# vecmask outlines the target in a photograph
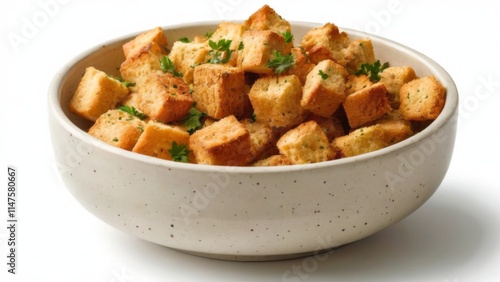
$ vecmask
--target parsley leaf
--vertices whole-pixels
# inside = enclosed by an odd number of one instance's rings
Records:
[[[282,55],[282,53],[276,50],[273,53],[273,59],[269,60],[267,65],[268,67],[274,69],[275,74],[280,74],[289,69],[294,65],[294,57],[292,53],[288,55]]]
[[[160,61],[160,65],[163,72],[165,73],[169,72],[170,73],[176,77],[182,77],[183,75],[174,68],[176,68],[174,63],[172,61],[168,56],[164,56]]]
[[[210,50],[208,54],[213,57],[209,60],[209,63],[217,64],[222,63],[220,64],[224,64],[228,62],[231,56],[232,52],[232,50],[230,50],[230,46],[232,42],[232,40],[221,39],[217,42],[210,40],[209,41],[209,45],[212,50]]]
[[[133,87],[137,84],[136,83],[125,80],[124,80],[120,77],[116,77],[109,75],[105,75],[109,78],[114,79],[120,82],[123,86],[128,87]]]
[[[123,105],[119,107],[119,109],[132,115],[142,120],[146,119],[148,116],[145,114],[141,112],[140,112],[132,106]]]
[[[285,40],[285,43],[290,43],[292,42],[294,38],[293,34],[289,31],[286,31],[280,34],[284,37]]]
[[[204,35],[204,37],[209,38],[211,38],[212,34],[213,36],[214,31],[209,31],[210,32],[206,32]]]
[[[188,43],[191,41],[186,37],[182,37],[178,40],[184,43]]]
[[[329,76],[328,74],[323,72],[322,70],[319,70],[318,75],[320,75],[323,80],[326,80]]]
[[[183,119],[181,121],[182,124],[190,134],[194,133],[197,130],[202,127],[201,120],[205,115],[204,113],[200,111],[195,108],[195,104],[194,103],[192,107],[189,111],[187,116]]]
[[[243,41],[240,41],[239,45],[238,46],[238,50],[243,50],[244,49],[244,45]]]
[[[363,74],[369,76],[370,80],[373,82],[378,82],[381,78],[379,74],[380,73],[384,70],[389,67],[389,63],[387,62],[383,63],[382,65],[378,59],[375,63],[371,64],[368,63],[362,64],[359,70],[355,72],[355,75],[359,75]]]
[[[170,150],[168,150],[171,156],[173,161],[180,162],[188,163],[189,162],[189,158],[188,156],[190,152],[185,144],[178,144],[174,141]]]

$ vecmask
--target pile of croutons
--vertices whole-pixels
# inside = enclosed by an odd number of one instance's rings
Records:
[[[119,148],[167,160],[201,164],[240,166],[270,166],[314,163],[358,155],[380,149],[401,141],[421,130],[439,115],[444,105],[446,89],[434,76],[418,77],[411,66],[390,66],[377,60],[370,38],[351,40],[348,34],[330,22],[309,30],[302,39],[294,39],[291,25],[266,4],[242,23],[221,22],[216,29],[192,38],[176,38],[171,46],[160,27],[144,32],[122,46],[125,58],[120,67],[120,78],[113,77],[91,66],[88,67],[70,103],[70,110],[94,123],[88,134]]]

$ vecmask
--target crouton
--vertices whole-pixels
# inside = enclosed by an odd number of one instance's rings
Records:
[[[384,70],[380,73],[380,82],[386,86],[387,91],[389,95],[389,99],[391,106],[395,109],[399,109],[400,99],[399,94],[401,86],[406,83],[417,78],[416,74],[413,68],[408,66],[403,66],[399,67],[389,67]]]
[[[172,145],[174,142],[179,145],[188,145],[190,136],[188,132],[181,127],[168,125],[151,119],[144,127],[144,131],[139,138],[132,151],[138,153],[163,159],[168,160],[172,160],[172,157],[169,151],[172,149]]]
[[[143,131],[145,124],[145,122],[131,114],[118,109],[113,109],[106,112],[100,116],[89,130],[88,133],[93,136],[111,145],[127,150],[132,150]]]
[[[285,40],[283,36],[275,32],[268,30],[248,30],[243,35],[243,49],[239,51],[238,58],[238,64],[244,71],[262,74],[273,74],[275,70],[267,65],[269,61],[274,58],[274,52],[279,52],[283,55],[287,55],[291,53],[291,46],[285,43]]]
[[[197,163],[201,164],[222,165],[243,166],[249,164],[253,158],[252,143],[248,130],[233,116],[229,116],[216,122],[211,125],[198,130],[191,135],[189,142],[189,147],[192,151],[195,157]]]
[[[210,50],[210,48],[206,42],[193,42],[185,43],[180,41],[176,41],[173,45],[171,51],[168,56],[176,67],[177,71],[183,74],[183,78],[185,82],[189,85],[193,82],[194,67],[207,61],[207,57]]]
[[[294,61],[293,65],[287,71],[282,74],[287,75],[296,75],[300,80],[303,85],[304,85],[308,74],[315,66],[315,64],[311,63],[302,48],[298,47],[295,47],[291,49],[291,54],[293,55]]]
[[[345,88],[345,79],[348,75],[343,67],[331,60],[324,60],[316,65],[307,76],[303,91],[301,102],[301,106],[305,109],[317,115],[325,117],[331,117],[335,112],[344,100],[345,96],[344,92]]]
[[[148,48],[149,44],[152,42],[156,43],[159,47],[166,48],[167,44],[167,40],[163,33],[162,27],[157,27],[150,30],[144,32],[140,34],[133,39],[124,44],[122,47],[125,57],[125,58],[134,57],[139,53],[143,52],[144,48]]]
[[[289,22],[285,20],[278,14],[269,5],[265,5],[255,12],[245,21],[245,25],[251,30],[270,30],[280,34],[286,32],[291,32],[291,27]]]
[[[252,121],[248,119],[243,119],[245,120],[241,120],[242,125],[249,131],[251,140],[254,159],[257,160],[270,155],[270,152],[275,153],[272,150],[275,144],[276,138],[275,133],[269,125],[257,122]]]
[[[330,59],[345,67],[347,62],[344,48],[348,47],[350,43],[350,39],[347,33],[339,31],[338,27],[332,23],[327,23],[323,26],[310,29],[303,37],[300,44],[309,55],[309,59],[316,64],[326,59]]]
[[[137,84],[135,85],[137,86],[142,83],[143,79],[150,74],[158,72],[161,72],[161,68],[160,61],[162,57],[166,55],[165,50],[157,44],[155,42],[151,42],[143,48],[137,53],[133,56],[128,57],[120,66],[120,73],[123,79]]]
[[[136,109],[140,109],[138,101],[139,95],[137,92],[131,92],[126,98],[122,100],[120,104],[123,105],[131,107],[133,107]]]
[[[151,118],[166,123],[177,121],[185,117],[191,108],[193,103],[193,99],[189,93],[189,88],[184,82],[182,78],[173,76],[171,73],[155,73],[147,76],[144,81],[140,86],[138,90],[138,105],[139,109]]]
[[[290,165],[294,164],[285,156],[283,155],[273,155],[269,157],[258,161],[253,164],[252,166],[277,166]]]
[[[245,108],[245,101],[248,97],[245,91],[245,79],[244,72],[241,68],[224,65],[214,64],[203,64],[195,68],[193,76],[194,89],[192,96],[198,109],[214,119],[221,119],[232,114],[239,118],[243,115]]]
[[[348,121],[350,128],[357,128],[365,124],[373,121],[381,117],[391,110],[385,86],[381,83],[376,83],[369,87],[360,90],[347,96],[344,101],[343,105]]]
[[[345,92],[346,96],[351,94],[355,92],[368,87],[374,84],[369,78],[367,75],[362,74],[360,75],[356,75],[352,74],[347,77],[345,87]]]
[[[128,95],[129,89],[116,79],[109,76],[105,73],[92,67],[88,67],[77,88],[70,102],[69,106],[71,111],[91,121],[96,121],[99,116],[113,108]]]
[[[398,110],[393,110],[383,117],[377,120],[375,123],[380,125],[383,130],[384,130],[386,142],[390,145],[397,143],[413,135],[412,125],[410,121],[404,120],[401,114]]]
[[[350,73],[354,73],[359,70],[362,64],[371,64],[375,62],[375,56],[373,46],[371,40],[367,38],[358,39],[351,42],[345,51],[346,60],[347,62],[346,66],[346,70]]]
[[[341,158],[354,156],[359,155],[381,149],[389,145],[385,136],[385,132],[379,124],[358,128],[347,135],[335,138],[331,143],[333,150],[335,153],[335,158]]]
[[[306,121],[313,120],[320,126],[327,137],[329,141],[331,141],[335,138],[346,135],[345,131],[339,118],[335,117],[333,117],[327,118],[316,115],[310,115],[306,120]]]
[[[446,88],[433,76],[426,76],[428,77],[419,78],[411,81],[403,85],[400,90],[400,105],[399,109],[402,114],[404,119],[408,120],[417,121],[432,120],[437,118],[441,112],[444,106],[446,94]]]
[[[254,109],[255,119],[259,122],[267,124],[273,127],[286,127],[298,124],[303,120],[304,112],[300,104],[302,93],[302,87],[299,79],[294,75],[288,75],[290,76],[265,77],[258,79],[253,85],[248,95],[251,103]]]
[[[233,51],[229,60],[227,64],[232,66],[236,66],[237,62],[238,52],[234,52],[241,48],[240,47],[243,42],[243,36],[244,32],[248,30],[248,27],[244,24],[235,23],[227,22],[221,22],[210,38],[211,41],[217,42],[222,39],[227,40],[231,40],[230,48],[229,49]]]
[[[311,120],[303,123],[285,133],[277,142],[276,146],[278,147],[280,154],[284,155],[294,164],[300,164],[322,162],[332,158],[332,153],[329,142],[327,137],[321,128],[316,122]]]

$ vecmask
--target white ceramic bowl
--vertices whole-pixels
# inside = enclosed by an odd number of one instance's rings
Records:
[[[48,99],[50,127],[55,158],[62,179],[71,193],[86,209],[105,222],[127,233],[164,246],[207,257],[234,260],[269,260],[295,257],[330,249],[364,238],[403,219],[422,205],[436,190],[446,174],[452,155],[456,133],[458,96],[453,80],[445,70],[429,58],[411,49],[389,40],[349,29],[344,29],[352,38],[367,37],[372,39],[377,58],[394,66],[411,65],[419,76],[434,74],[447,88],[446,103],[440,116],[423,131],[404,141],[384,149],[355,157],[313,164],[277,167],[227,167],[189,164],[166,161],[118,149],[88,135],[86,131],[90,124],[69,111],[68,104],[87,66],[92,66],[115,75],[123,57],[121,46],[137,34],[107,42],[81,54],[61,69],[52,82]],[[191,37],[215,29],[217,22],[205,22],[164,28],[166,36],[171,42],[184,36]],[[321,24],[292,22],[292,31],[296,38],[301,38],[306,31]]]

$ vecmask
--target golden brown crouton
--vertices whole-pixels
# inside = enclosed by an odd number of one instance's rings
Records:
[[[244,32],[248,30],[248,27],[244,24],[228,22],[221,22],[210,38],[211,41],[217,42],[222,39],[227,40],[231,40],[230,48],[229,49],[233,51],[229,60],[228,64],[232,66],[237,66],[238,49],[240,48],[240,44],[243,44],[243,36]]]
[[[389,96],[389,100],[391,105],[394,109],[398,109],[400,102],[399,92],[401,87],[406,83],[417,78],[416,74],[413,68],[408,66],[403,66],[401,67],[389,67],[384,70],[380,74],[380,82],[386,86]]]
[[[174,64],[177,71],[183,74],[183,79],[187,84],[191,84],[193,80],[194,67],[207,61],[207,56],[210,50],[210,48],[206,42],[192,42],[186,43],[179,41],[175,41],[171,50],[168,56]]]
[[[335,153],[336,158],[341,158],[354,156],[370,152],[381,149],[388,146],[387,138],[385,137],[385,133],[381,126],[377,124],[375,125],[358,128],[347,135],[336,138],[332,141],[332,147]]]
[[[386,115],[380,119],[374,122],[380,125],[383,130],[384,130],[386,142],[390,145],[397,143],[413,135],[412,125],[410,121],[404,120],[401,114],[398,110],[393,110]]]
[[[138,92],[139,96],[137,101],[139,109],[151,118],[166,123],[179,120],[186,116],[193,104],[193,100],[189,92],[189,88],[184,82],[182,78],[173,76],[171,73],[158,73],[149,75],[145,78],[144,83],[139,86]]]
[[[134,116],[124,111],[117,109],[112,109],[101,115],[96,121],[94,125],[90,128],[88,133],[93,136],[109,144],[129,151],[133,148],[143,131],[145,124],[145,122]]]
[[[308,120],[306,121],[313,120],[320,126],[327,137],[329,141],[331,141],[335,138],[346,135],[345,131],[340,120],[336,117],[333,117],[327,118],[315,115],[311,115],[306,119]]]
[[[122,100],[120,104],[123,105],[131,107],[133,107],[136,109],[140,109],[138,102],[138,100],[139,94],[136,92],[131,92],[126,98]]]
[[[105,73],[92,67],[88,67],[78,86],[78,87],[70,102],[70,110],[75,113],[89,120],[94,121],[101,115],[114,107],[129,94],[129,89],[116,79],[110,77]]]
[[[265,5],[252,14],[244,23],[249,27],[250,30],[270,30],[280,34],[286,32],[286,31],[291,32],[291,27],[289,22],[285,20],[279,15],[268,5]]]
[[[331,23],[326,23],[325,25],[309,30],[303,37],[300,45],[308,52],[310,60],[314,63],[318,63],[326,59],[331,59],[344,67],[347,63],[344,49],[348,47],[350,43],[350,40],[348,34],[344,32],[340,32],[337,26]]]
[[[286,156],[282,155],[273,155],[269,157],[258,161],[253,164],[253,166],[275,166],[292,165],[292,162]]]
[[[347,96],[343,104],[343,107],[347,116],[349,124],[351,128],[357,128],[365,124],[373,121],[381,117],[391,110],[385,86],[381,83],[376,83],[369,87],[360,90]]]
[[[241,124],[249,131],[252,144],[252,148],[255,160],[261,159],[264,155],[268,155],[275,143],[276,139],[275,134],[273,130],[269,125],[257,122],[254,122],[248,119],[241,120]]]
[[[285,43],[285,40],[283,36],[270,30],[249,30],[243,34],[243,49],[239,51],[238,58],[238,64],[244,71],[262,74],[273,74],[275,70],[268,66],[268,61],[274,58],[274,52],[279,52],[283,55],[287,55],[291,53],[291,46]]]
[[[332,158],[332,153],[329,142],[327,137],[321,128],[316,122],[311,120],[303,123],[285,133],[277,142],[277,146],[281,155],[285,155],[294,164],[300,164],[322,162]]]
[[[137,84],[135,85],[137,86],[142,83],[143,79],[150,74],[158,72],[161,72],[161,68],[160,61],[163,56],[166,55],[165,50],[156,43],[152,42],[143,48],[137,53],[133,56],[128,57],[120,66],[120,73],[123,79]]]
[[[163,33],[162,27],[156,27],[156,28],[146,31],[140,34],[133,39],[124,44],[122,47],[125,57],[125,58],[134,57],[139,53],[143,52],[144,48],[148,48],[147,46],[152,42],[156,43],[159,47],[166,48],[167,44],[167,40]]]
[[[209,126],[198,130],[191,135],[189,142],[189,147],[192,151],[195,157],[197,163],[201,164],[222,165],[243,166],[249,164],[253,158],[252,145],[250,134],[246,128],[233,116],[229,116],[216,122]]]
[[[151,119],[144,127],[144,131],[133,148],[133,152],[134,152],[167,160],[172,160],[172,157],[169,151],[172,149],[172,145],[174,142],[179,145],[183,145],[187,146],[190,136],[188,132],[181,127],[168,125],[162,123]]]
[[[408,120],[417,121],[431,120],[436,119],[441,112],[444,106],[446,94],[446,88],[433,76],[426,76],[428,77],[419,78],[411,81],[403,85],[400,90],[400,107],[399,109],[402,114],[404,119]]]
[[[194,89],[192,96],[198,109],[214,119],[221,119],[232,114],[237,117],[241,117],[245,109],[245,99],[248,99],[245,89],[245,80],[244,71],[240,68],[226,65],[212,64],[203,64],[195,68],[193,76]]]
[[[351,42],[345,51],[346,61],[347,59],[346,70],[350,73],[354,73],[360,69],[361,65],[366,63],[371,64],[375,62],[375,56],[373,46],[371,40],[367,38],[358,39]]]
[[[300,80],[303,85],[304,85],[308,74],[315,66],[315,64],[311,63],[308,58],[307,55],[303,49],[299,47],[295,47],[291,49],[291,54],[293,55],[294,61],[292,67],[282,74],[287,75],[296,75]]]
[[[302,96],[302,87],[299,79],[293,74],[288,76],[270,77],[264,77],[257,80],[253,85],[248,95],[254,109],[255,119],[259,122],[267,124],[273,127],[283,127],[292,126],[300,123],[303,119],[304,112],[300,104],[300,100]]]
[[[369,78],[368,76],[363,74],[359,75],[356,75],[352,74],[347,77],[346,81],[345,94],[349,95],[355,92],[373,85],[373,83]]]
[[[324,60],[316,65],[307,76],[303,91],[301,102],[301,106],[305,109],[317,115],[325,117],[331,117],[344,100],[345,96],[344,92],[345,88],[345,79],[348,75],[343,67],[331,60]]]

